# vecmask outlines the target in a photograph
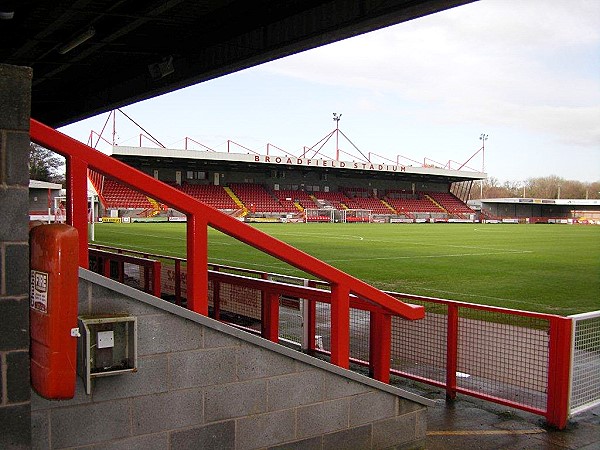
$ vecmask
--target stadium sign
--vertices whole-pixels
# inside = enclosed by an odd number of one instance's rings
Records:
[[[407,167],[403,165],[379,164],[359,162],[349,162],[325,159],[319,159],[301,158],[280,156],[254,155],[254,162],[263,163],[290,165],[312,167],[321,167],[347,169],[356,169],[382,171],[393,172],[406,172]]]

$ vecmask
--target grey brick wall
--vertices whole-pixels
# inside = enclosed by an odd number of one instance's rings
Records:
[[[0,449],[30,448],[30,409],[28,297],[29,252],[28,247],[28,182],[29,127],[32,69],[0,64],[0,209],[4,218],[0,230],[0,318],[0,403]]]
[[[139,370],[135,373],[95,379],[91,395],[86,395],[79,379],[75,398],[67,401],[47,401],[32,393],[32,440],[34,448],[43,449],[67,447],[71,448],[150,449],[371,449],[416,448],[425,441],[425,399],[339,368],[188,311],[81,269],[80,288],[80,314],[130,313],[138,318]]]

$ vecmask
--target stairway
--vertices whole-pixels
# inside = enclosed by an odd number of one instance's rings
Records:
[[[248,214],[248,210],[244,204],[243,203],[232,190],[228,187],[223,188],[236,204],[241,210],[242,208],[242,214],[241,212],[240,217],[242,217]]]

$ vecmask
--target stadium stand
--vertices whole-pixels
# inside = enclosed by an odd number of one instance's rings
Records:
[[[375,214],[395,214],[396,211],[389,209],[379,198],[367,197],[369,198],[357,197],[353,199],[353,204],[357,205],[356,209],[362,209],[371,210]]]
[[[214,208],[227,210],[229,209],[233,210],[238,208],[238,206],[222,186],[193,184],[184,183],[181,187],[177,186],[181,191],[193,197]]]
[[[187,194],[217,209],[224,210],[238,210],[244,206],[249,212],[273,215],[307,212],[304,216],[307,221],[332,221],[333,216],[327,210],[358,210],[381,216],[385,215],[411,219],[434,218],[438,220],[453,218],[468,218],[474,214],[473,210],[451,193],[434,191],[418,192],[390,189],[386,191],[380,191],[381,197],[375,196],[371,188],[352,186],[341,187],[335,192],[313,191],[309,192],[302,189],[271,189],[259,183],[232,183],[226,187],[207,184],[198,184],[184,183],[182,186],[171,184]],[[95,186],[106,208],[159,210],[150,199],[110,179],[91,175],[90,179]],[[365,221],[368,216],[363,214],[359,217],[352,214],[347,216],[347,221]]]
[[[110,208],[148,209],[153,206],[145,195],[139,192],[133,190],[105,176],[102,186],[102,196],[106,202],[105,207]]]
[[[274,194],[278,199],[281,204],[286,208],[286,211],[291,210],[295,212],[299,212],[295,205],[296,203],[300,205],[303,210],[315,208],[319,206],[317,205],[311,197],[310,194],[305,191],[299,190],[273,190]]]
[[[299,212],[293,205],[287,207],[283,205],[270,193],[261,185],[252,183],[232,183],[229,186],[235,194],[243,203],[246,208],[252,212],[276,213],[287,212]]]
[[[432,201],[417,193],[414,198],[387,198],[386,200],[399,214],[410,213],[410,214],[417,213],[439,213],[446,212]]]
[[[340,210],[344,209],[348,209],[347,203],[351,200],[342,192],[313,192],[313,196],[317,201],[318,207],[328,206]]]
[[[441,206],[449,213],[458,215],[467,214],[473,214],[474,211],[452,194],[443,192],[429,192],[426,194],[430,197]]]
[[[363,187],[344,187],[340,189],[350,198],[357,197],[368,197],[368,189]]]

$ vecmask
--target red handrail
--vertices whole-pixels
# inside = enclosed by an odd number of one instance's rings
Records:
[[[331,362],[343,367],[349,367],[349,295],[353,293],[364,300],[372,302],[393,314],[412,320],[424,318],[424,308],[419,305],[411,305],[398,300],[366,283],[328,264],[237,220],[199,201],[176,189],[113,158],[107,156],[31,118],[30,130],[31,140],[66,157],[67,175],[67,221],[78,229],[80,238],[79,260],[82,267],[88,268],[87,191],[87,170],[91,168],[178,210],[187,215],[188,308],[208,316],[208,265],[207,230],[209,226],[319,278],[331,283],[332,323],[332,351]]]

